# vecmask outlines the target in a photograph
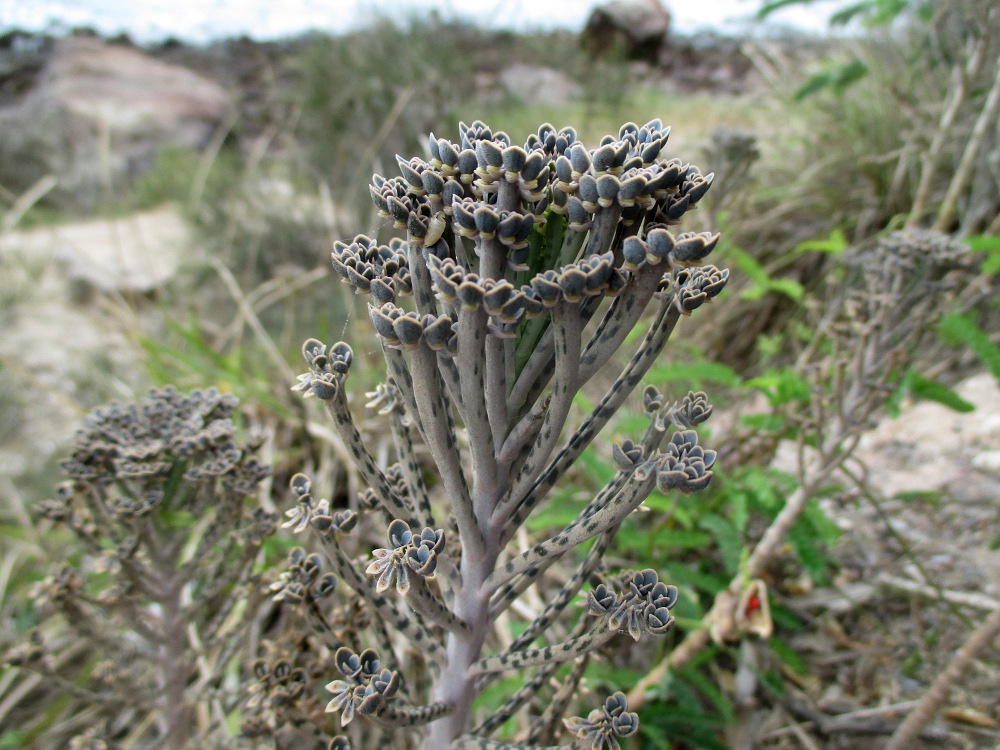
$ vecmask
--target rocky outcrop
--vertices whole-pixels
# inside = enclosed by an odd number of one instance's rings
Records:
[[[18,194],[48,174],[56,177],[60,185],[49,197],[62,205],[88,209],[107,196],[107,189],[136,177],[149,168],[163,147],[201,148],[231,110],[230,97],[221,86],[189,70],[158,61],[131,47],[110,45],[84,36],[59,39],[30,90],[0,108],[0,184]]]
[[[595,56],[622,55],[625,59],[657,64],[660,52],[667,40],[671,24],[671,15],[659,0],[615,0],[593,9],[584,29],[582,40],[586,49]]]

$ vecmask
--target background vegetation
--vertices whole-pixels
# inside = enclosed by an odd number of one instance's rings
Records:
[[[91,353],[54,381],[8,357],[0,361],[0,444],[7,455],[39,434],[30,421],[38,403],[57,401],[79,416],[106,400],[142,394],[149,386],[216,387],[241,399],[246,427],[266,435],[260,457],[274,468],[257,497],[267,510],[284,510],[283,488],[296,471],[310,474],[336,508],[353,504],[357,480],[345,472],[326,426],[289,393],[302,339],[347,340],[366,367],[353,368],[355,394],[382,380],[362,305],[334,281],[327,256],[331,241],[362,232],[385,239],[392,233],[375,216],[364,185],[372,172],[391,172],[394,154],[418,153],[428,132],[453,135],[460,120],[482,119],[520,140],[541,121],[576,126],[588,144],[622,121],[661,118],[673,127],[677,153],[701,153],[699,166],[718,175],[699,221],[724,235],[714,261],[733,270],[730,286],[689,350],[673,352],[649,377],[670,398],[709,385],[724,425],[713,427],[719,478],[710,498],[693,505],[650,499],[648,522],[635,524],[612,556],[657,569],[681,588],[676,638],[650,653],[624,647],[589,667],[586,683],[595,696],[640,685],[641,733],[634,748],[879,747],[984,615],[949,594],[898,524],[899,513],[956,515],[957,496],[937,492],[891,497],[867,480],[859,439],[914,400],[926,399],[983,419],[952,387],[974,367],[1000,379],[996,272],[1000,271],[1000,19],[987,3],[876,1],[845,5],[834,21],[861,20],[852,33],[815,48],[801,40],[745,41],[729,48],[753,65],[738,93],[676,86],[659,68],[585,56],[573,35],[495,36],[461,24],[440,21],[384,22],[342,37],[310,36],[274,53],[253,88],[259,96],[207,152],[164,151],[155,167],[101,210],[112,221],[165,204],[180,212],[193,231],[192,251],[181,272],[152,294],[91,297],[86,309],[116,331],[129,355]],[[17,462],[1,473],[3,556],[0,560],[0,646],[15,649],[41,627],[56,651],[48,667],[9,666],[0,677],[0,748],[63,748],[101,713],[69,685],[86,685],[93,665],[72,643],[72,624],[45,618],[26,596],[69,540],[37,521],[33,508],[54,492],[55,458],[65,454],[65,429],[45,459]],[[871,365],[863,409],[835,430],[847,407],[842,378],[854,355],[842,315],[855,294],[877,296],[862,272],[884,259],[896,230],[935,230],[939,236],[912,241],[928,257],[942,247],[967,249],[952,265],[926,269],[881,320],[901,337],[876,342],[897,355]],[[743,570],[792,497],[801,503],[783,542],[754,577],[767,582],[774,630],[765,637],[707,638],[714,600]],[[990,747],[1000,740],[996,699],[997,651],[986,649],[951,707],[950,723],[931,724],[923,740],[954,748]],[[613,472],[609,442],[587,451],[582,471],[560,490],[566,498],[530,521],[539,536],[572,518],[580,502]],[[871,578],[881,563],[905,570],[932,598],[879,589],[880,622],[861,606],[816,607],[816,592],[832,598]],[[51,270],[7,254],[3,266],[0,330],[33,313],[29,304]],[[522,96],[489,72],[513,62],[562,72],[570,85],[556,104]],[[5,234],[78,219],[4,194]],[[1000,516],[995,504],[962,541],[964,548],[994,555],[1000,546]],[[257,562],[262,585],[273,579],[292,542],[279,535]],[[249,666],[280,617],[265,607],[244,651]],[[631,435],[645,425],[637,406],[615,429]],[[880,533],[866,537],[850,524],[872,518]],[[250,681],[244,669],[226,684],[243,690]],[[42,345],[59,357],[60,334]],[[954,270],[961,274],[951,286],[937,283]]]

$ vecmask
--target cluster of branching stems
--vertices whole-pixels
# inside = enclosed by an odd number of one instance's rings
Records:
[[[242,698],[238,690],[220,691],[225,675],[246,659],[244,636],[256,610],[265,599],[252,573],[263,540],[277,528],[278,515],[250,511],[246,499],[269,473],[248,447],[236,444],[231,416],[237,401],[212,390],[185,395],[167,387],[135,405],[112,405],[92,413],[76,436],[73,454],[62,464],[70,480],[61,485],[55,498],[38,505],[42,525],[53,523],[69,531],[73,542],[56,557],[56,570],[35,587],[31,602],[39,622],[28,643],[7,653],[6,661],[55,685],[79,704],[84,726],[69,726],[64,741],[80,747],[158,747],[181,750],[205,741],[222,727],[220,718],[237,707]]]
[[[838,290],[832,290],[835,303],[826,306],[814,332],[792,366],[792,371],[809,384],[809,401],[782,405],[776,409],[796,446],[796,490],[786,498],[782,509],[750,551],[734,579],[718,595],[701,628],[690,630],[672,652],[628,692],[631,707],[642,707],[659,689],[669,671],[681,669],[711,643],[739,639],[746,629],[741,618],[741,601],[781,553],[793,526],[824,488],[837,481],[864,492],[864,460],[856,451],[864,435],[875,426],[907,374],[917,365],[949,303],[962,295],[974,270],[962,245],[939,233],[919,229],[893,233],[870,249],[849,253],[847,279],[837,280]],[[925,586],[937,587],[931,576],[925,576]]]
[[[712,412],[702,393],[671,402],[649,387],[642,397],[651,424],[644,435],[614,446],[616,473],[566,527],[524,550],[517,547],[518,532],[532,513],[543,507],[654,364],[680,320],[721,292],[729,273],[702,263],[719,238],[709,233],[674,234],[673,226],[701,200],[712,180],[687,163],[661,157],[669,130],[655,120],[640,127],[632,123],[588,149],[571,129],[543,125],[520,147],[480,122],[461,126],[458,142],[430,136],[426,159],[399,159],[399,177],[375,177],[370,191],[379,210],[407,235],[382,244],[364,235],[334,245],[333,264],[343,281],[369,297],[369,312],[385,359],[389,380],[369,395],[391,432],[396,462],[381,464],[360,435],[346,386],[354,355],[349,346],[308,340],[302,350],[309,368],[294,388],[321,401],[368,489],[357,507],[363,517],[380,518],[386,541],[366,562],[351,558],[346,541],[358,522],[353,510],[335,510],[313,497],[309,478],[295,477],[289,524],[318,536],[326,563],[305,569],[301,554],[277,586],[278,597],[307,609],[316,598],[321,568],[345,586],[330,597],[335,604],[358,596],[372,612],[371,626],[362,631],[325,625],[327,649],[338,655],[328,711],[339,713],[342,727],[360,715],[375,726],[406,729],[407,745],[428,748],[525,748],[556,739],[562,714],[570,707],[590,655],[622,632],[636,638],[669,630],[677,591],[648,570],[622,572],[585,593],[585,611],[570,606],[603,569],[603,557],[622,523],[654,491],[690,493],[708,486],[716,453],[700,447],[695,427]],[[591,716],[564,721],[575,746],[611,747],[637,731],[637,718],[614,696]],[[495,637],[496,622],[557,563],[572,572],[515,641],[502,648]],[[504,722],[550,690],[552,678],[564,663],[573,666],[517,745],[491,739]],[[474,723],[476,698],[498,675],[524,672],[524,684],[498,710]],[[616,367],[596,406],[579,419],[572,414],[576,395],[599,374]],[[340,734],[330,746],[348,747],[349,738]]]

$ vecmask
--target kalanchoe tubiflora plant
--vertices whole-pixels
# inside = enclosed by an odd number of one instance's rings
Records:
[[[678,160],[661,158],[669,130],[657,120],[640,127],[632,123],[588,149],[571,128],[539,127],[522,148],[480,122],[461,126],[458,142],[430,136],[427,159],[398,159],[399,177],[374,176],[370,194],[381,213],[407,234],[384,245],[364,235],[334,245],[333,266],[344,281],[369,298],[369,313],[386,361],[389,380],[369,394],[371,407],[388,420],[397,464],[382,466],[357,429],[346,387],[353,356],[350,346],[308,340],[302,349],[308,369],[294,388],[323,402],[368,488],[357,508],[379,520],[386,542],[363,562],[349,555],[346,539],[357,518],[338,519],[325,502],[312,500],[308,478],[296,476],[288,525],[300,532],[312,526],[336,575],[372,612],[368,629],[351,629],[358,642],[340,643],[340,635],[326,635],[342,678],[329,683],[330,710],[344,727],[361,719],[395,733],[398,746],[433,748],[526,748],[558,739],[561,716],[568,711],[590,655],[623,633],[637,640],[669,631],[678,591],[649,570],[622,572],[583,591],[604,573],[603,557],[622,523],[653,491],[691,493],[708,486],[716,453],[701,446],[695,428],[712,413],[704,395],[690,393],[672,405],[651,386],[642,396],[649,429],[611,449],[617,472],[564,529],[524,550],[515,540],[527,517],[544,505],[583,451],[597,438],[655,361],[679,321],[720,293],[729,273],[704,263],[719,237],[710,233],[678,233],[674,226],[703,198],[713,178]],[[614,748],[639,727],[620,692],[587,717],[568,720],[567,747]],[[555,564],[568,572],[562,586],[512,643],[496,638],[495,622]],[[491,716],[476,718],[476,696],[497,677],[512,670],[526,673],[524,686]],[[495,731],[536,697],[547,697],[548,706],[517,745],[493,740]],[[575,395],[608,366],[619,372],[589,415],[571,416]],[[304,551],[278,596],[301,601],[320,573],[303,571]],[[567,662],[573,667],[552,696],[551,677]],[[629,337],[636,326],[646,327],[640,341]],[[331,746],[347,746],[347,730]],[[585,607],[569,607],[583,595]]]
[[[72,453],[62,466],[69,480],[60,486],[56,498],[39,504],[39,515],[71,531],[76,543],[61,551],[56,571],[36,587],[33,604],[39,621],[30,645],[7,654],[8,662],[44,676],[65,691],[69,700],[82,700],[90,727],[86,734],[61,740],[60,746],[86,747],[151,746],[175,749],[209,746],[228,734],[204,707],[212,704],[225,713],[236,709],[239,695],[221,685],[249,654],[241,652],[257,606],[266,603],[253,568],[265,539],[277,528],[278,516],[255,508],[248,500],[270,469],[254,456],[259,443],[239,443],[232,418],[239,401],[212,389],[183,394],[168,386],[135,404],[113,404],[90,413],[76,436]]]

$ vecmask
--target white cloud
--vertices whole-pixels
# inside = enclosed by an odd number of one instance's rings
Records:
[[[456,0],[283,0],[279,3],[272,0],[0,0],[0,28],[17,27],[40,30],[52,25],[67,27],[90,24],[106,35],[126,31],[142,41],[173,35],[202,42],[215,37],[245,34],[263,39],[293,34],[309,28],[340,31],[362,24],[375,13],[401,12],[423,14],[436,10],[446,18],[466,18],[491,28],[535,29],[560,27],[581,29],[591,9],[602,0],[481,0],[469,3]],[[726,29],[734,19],[748,19],[759,7],[757,0],[704,0],[697,2],[678,0],[671,4],[675,29],[686,32],[707,28]],[[838,3],[829,1],[790,8],[775,16],[775,20],[813,30],[823,29],[831,7]]]

